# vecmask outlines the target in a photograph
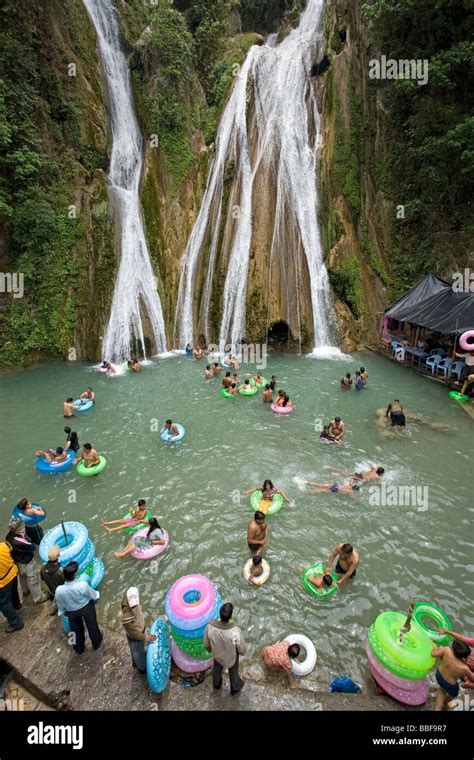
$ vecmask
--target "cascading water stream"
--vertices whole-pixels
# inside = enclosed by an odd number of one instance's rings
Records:
[[[201,331],[209,341],[210,307],[219,241],[222,246],[227,267],[223,292],[223,304],[219,335],[219,344],[237,344],[246,335],[246,304],[250,253],[259,213],[259,199],[263,189],[273,194],[273,231],[269,239],[269,288],[271,284],[272,267],[279,265],[283,284],[291,271],[296,304],[290,304],[293,295],[287,290],[288,310],[293,309],[299,331],[303,269],[305,264],[309,278],[314,346],[321,354],[332,342],[331,322],[332,314],[329,280],[324,261],[318,222],[319,199],[316,182],[317,153],[320,143],[320,122],[314,86],[310,78],[311,67],[318,58],[322,37],[321,31],[324,0],[310,0],[298,26],[279,45],[271,35],[264,46],[252,46],[236,81],[220,122],[213,159],[201,207],[181,263],[181,272],[175,322],[175,344],[183,347]],[[194,313],[198,274],[207,245],[209,252],[199,314]],[[225,177],[228,164],[235,166],[231,192],[225,210]]]
[[[119,362],[130,358],[132,340],[138,340],[145,357],[145,342],[143,322],[146,317],[151,339],[158,354],[166,351],[166,338],[162,310],[144,231],[140,206],[139,189],[143,158],[143,143],[134,109],[129,68],[122,48],[118,21],[112,0],[82,0],[95,28],[108,90],[112,139],[111,159],[108,179],[110,193],[117,212],[117,236],[120,240],[120,259],[110,314],[103,341],[102,354],[105,359]]]

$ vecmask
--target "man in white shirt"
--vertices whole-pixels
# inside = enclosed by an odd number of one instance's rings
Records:
[[[93,589],[88,583],[77,578],[78,562],[70,562],[64,569],[64,583],[56,589],[55,596],[59,616],[66,615],[69,621],[71,632],[75,635],[73,647],[76,653],[81,655],[84,651],[85,642],[84,621],[94,650],[100,647],[103,637],[97,622],[95,606],[92,601],[100,598],[99,592]]]

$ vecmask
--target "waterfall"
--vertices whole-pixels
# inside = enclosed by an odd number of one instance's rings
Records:
[[[316,93],[309,74],[321,48],[322,38],[321,30],[324,0],[310,0],[297,26],[279,45],[271,35],[264,46],[252,46],[236,80],[221,119],[216,139],[215,150],[201,207],[182,259],[175,322],[175,343],[182,347],[202,332],[209,341],[210,304],[216,290],[216,264],[219,253],[227,268],[223,287],[219,342],[237,344],[246,334],[246,304],[251,247],[258,228],[261,198],[271,197],[273,228],[268,240],[268,288],[271,293],[273,271],[279,269],[288,314],[294,315],[292,320],[300,337],[300,320],[303,297],[303,268],[308,271],[314,347],[324,354],[324,348],[332,343],[332,313],[329,280],[324,261],[318,221],[319,199],[316,180],[317,152],[320,145],[320,120],[316,102]],[[195,303],[200,266],[207,267],[200,304]],[[233,166],[232,185],[227,203],[225,197],[226,171]]]
[[[111,160],[108,178],[110,195],[115,206],[118,221],[117,236],[120,241],[120,258],[110,314],[104,337],[102,351],[103,358],[119,362],[130,357],[132,340],[138,340],[145,357],[145,346],[143,320],[147,319],[156,352],[161,353],[166,351],[166,337],[161,305],[143,226],[140,203],[139,190],[143,159],[143,142],[134,110],[130,74],[127,61],[122,48],[118,21],[112,0],[82,0],[95,28],[108,91],[112,140]]]

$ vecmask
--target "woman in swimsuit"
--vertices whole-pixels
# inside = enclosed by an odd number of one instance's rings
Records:
[[[256,491],[261,490],[262,492],[262,497],[258,506],[258,510],[266,514],[272,503],[273,498],[278,492],[288,504],[290,501],[286,495],[279,489],[275,488],[271,480],[267,479],[261,488],[256,487],[242,493],[242,497],[248,495]]]

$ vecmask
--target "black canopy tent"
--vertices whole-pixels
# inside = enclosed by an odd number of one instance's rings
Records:
[[[426,276],[400,299],[386,309],[384,313],[386,317],[444,334],[455,334],[459,335],[466,331],[474,328],[474,293],[467,291],[455,292],[450,284],[430,273]]]

